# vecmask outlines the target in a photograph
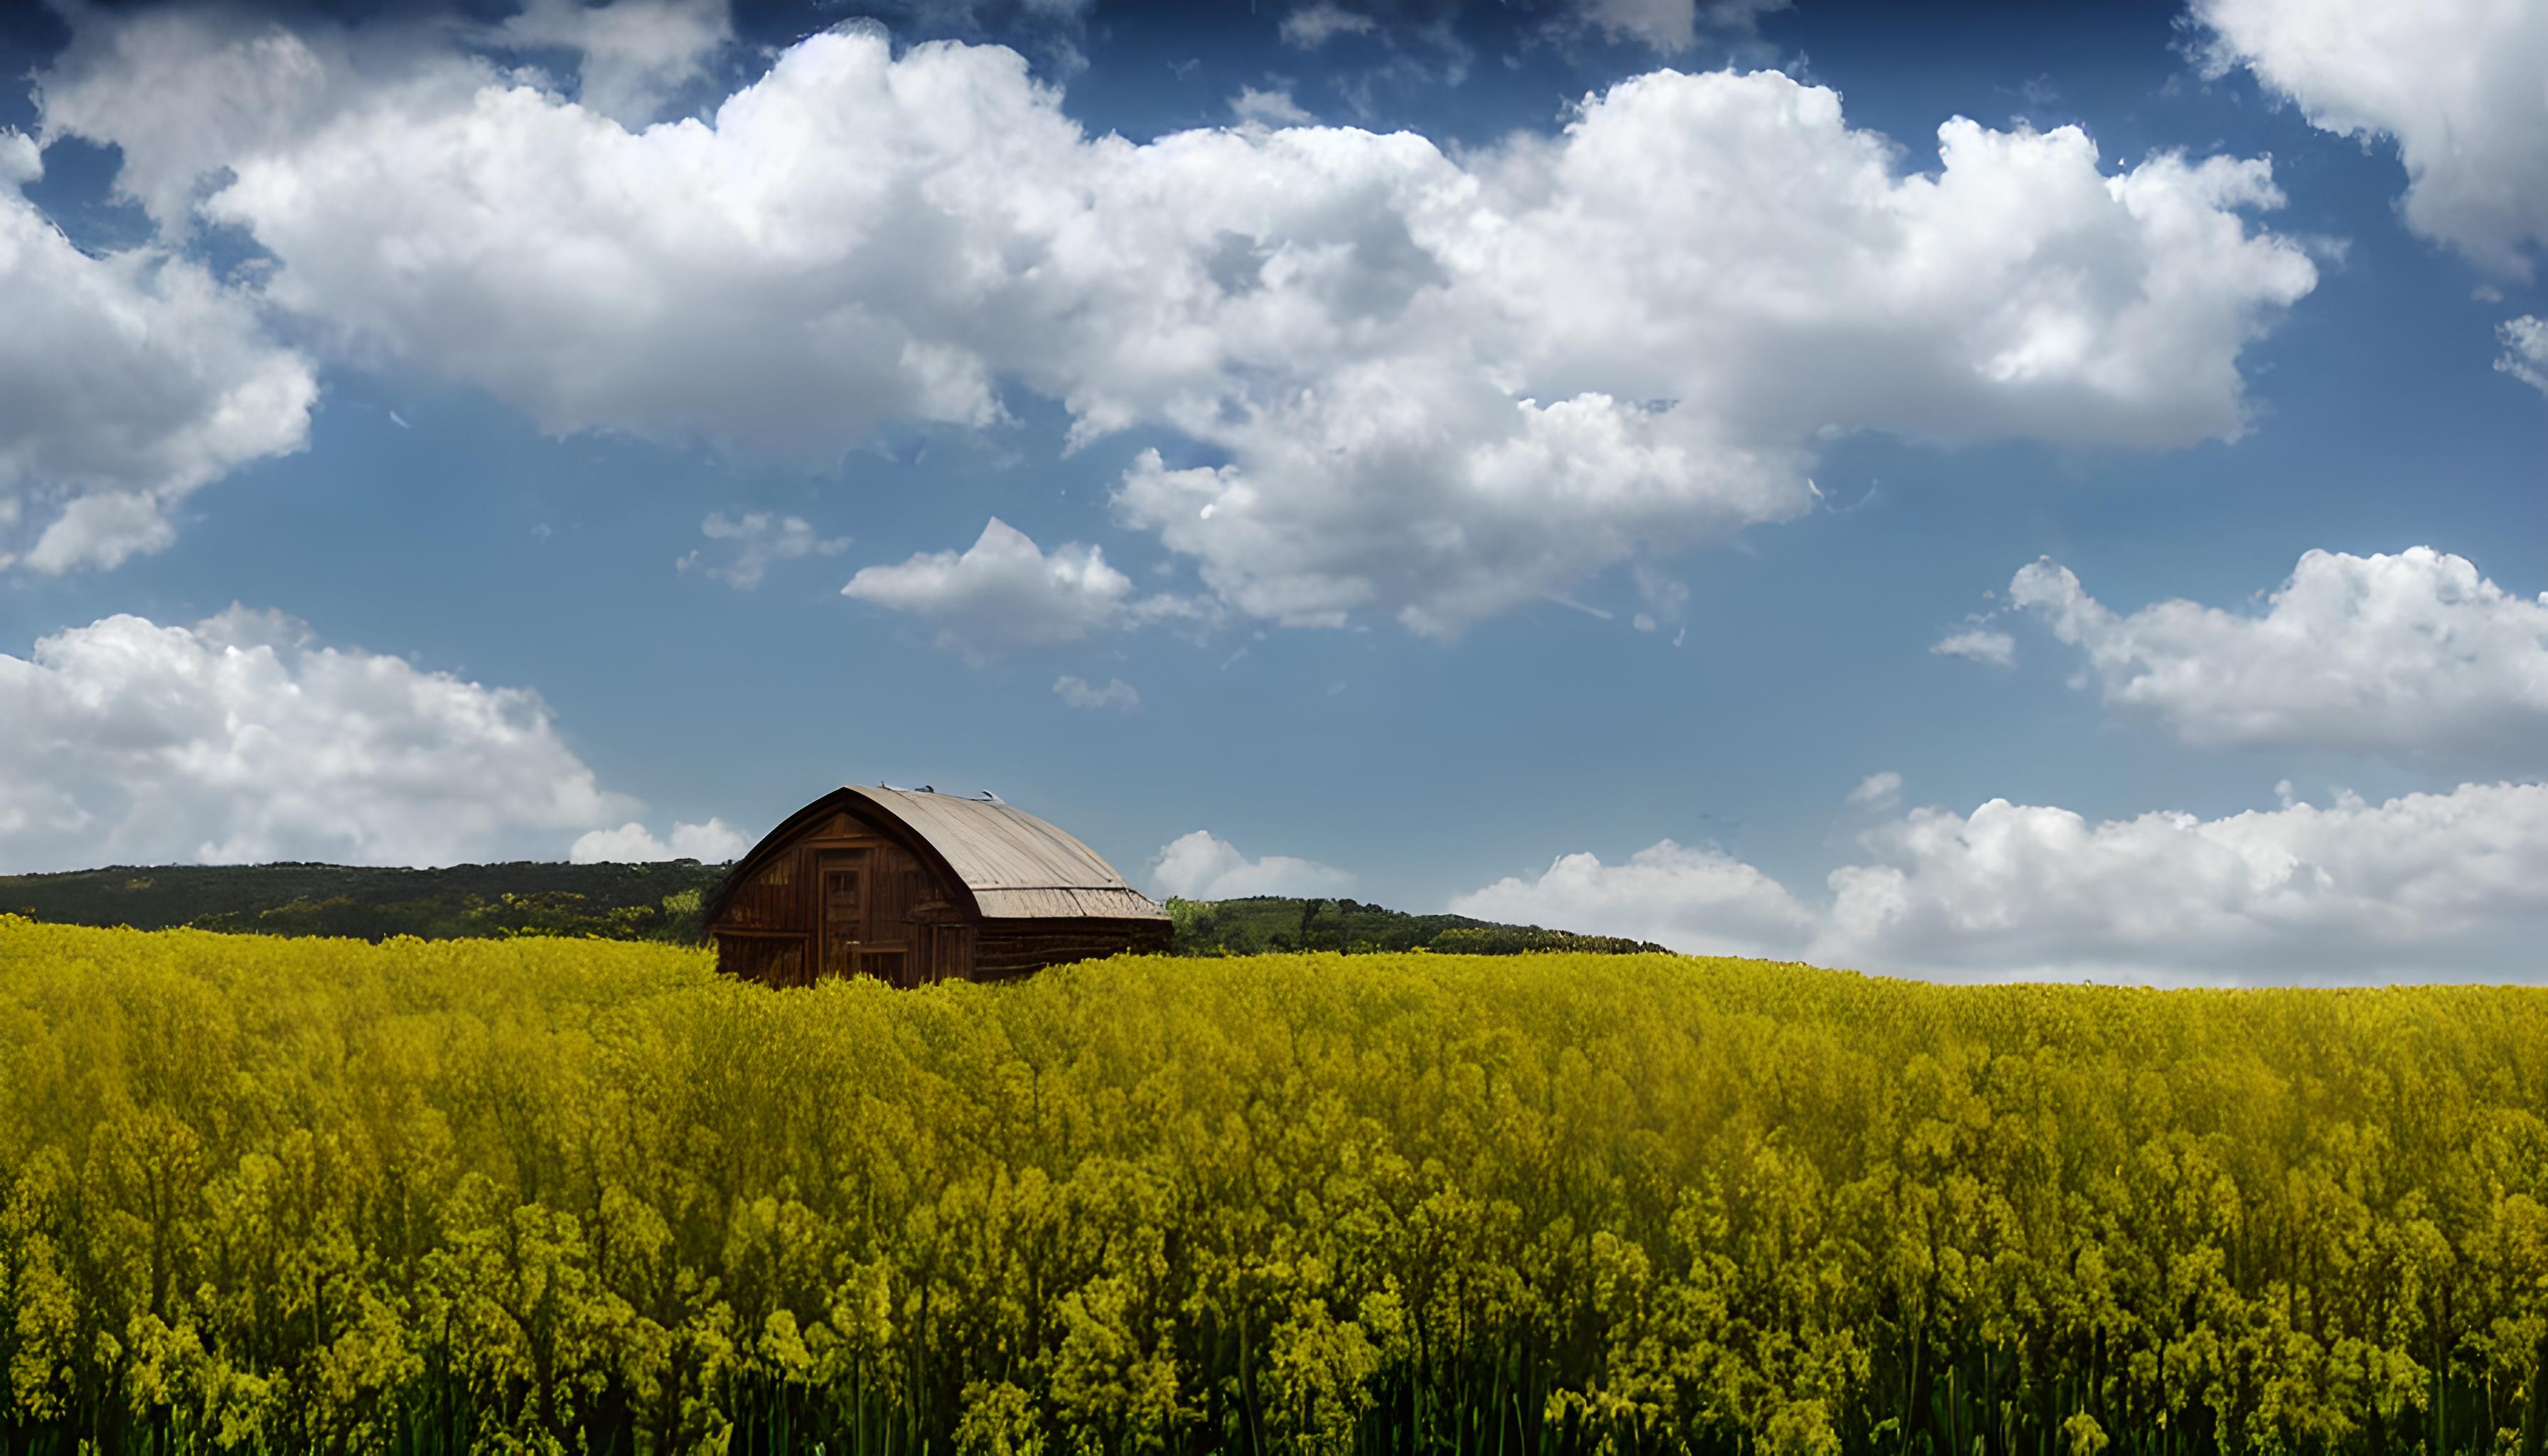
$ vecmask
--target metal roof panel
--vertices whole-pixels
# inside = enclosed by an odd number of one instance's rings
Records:
[[[1159,919],[1165,916],[1156,904],[1132,889],[1049,888],[976,890],[976,903],[985,919],[1050,918]]]
[[[985,918],[1098,917],[1103,918],[1166,918],[1161,908],[1138,892],[1099,855],[1061,829],[997,800],[864,785],[846,785],[925,838],[974,895]]]

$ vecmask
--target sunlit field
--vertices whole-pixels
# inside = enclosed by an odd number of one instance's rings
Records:
[[[706,952],[586,940],[358,942],[71,929],[0,917],[0,1267],[11,1450],[761,1451],[2055,1452],[2539,1450],[2548,1424],[2548,991],[2475,988],[2235,992],[1935,986],[1786,965],[1652,956],[1311,956],[1086,962],[1006,986],[759,988],[719,980]]]

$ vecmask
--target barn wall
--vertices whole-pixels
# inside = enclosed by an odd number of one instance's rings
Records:
[[[1083,920],[984,921],[978,928],[972,979],[987,981],[1004,980],[1026,975],[1046,966],[1124,954],[1165,954],[1170,948],[1173,927],[1165,920]]]
[[[754,866],[751,877],[735,888],[710,930],[718,947],[721,971],[773,985],[809,985],[819,978],[871,973],[904,985],[965,974],[971,944],[954,891],[927,863],[864,819],[843,812],[809,824]],[[824,868],[828,865],[855,864],[862,907],[856,954],[826,935]],[[846,862],[827,856],[855,856]]]
[[[811,899],[806,884],[799,840],[774,853],[729,895],[722,912],[709,928],[718,950],[719,969],[725,973],[774,986],[809,985],[814,977]]]

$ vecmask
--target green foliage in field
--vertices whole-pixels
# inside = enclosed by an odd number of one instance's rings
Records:
[[[1502,955],[1541,952],[1599,954],[1665,953],[1665,947],[1651,943],[1494,923],[1448,914],[1414,915],[1353,900],[1264,896],[1204,902],[1171,898],[1165,905],[1174,926],[1177,955],[1244,955],[1324,950],[1352,953],[1401,952],[1422,949],[1463,954]]]
[[[1789,965],[1641,956],[1318,956],[1092,961],[1001,987],[766,989],[718,980],[699,951],[585,941],[350,942],[86,930],[0,919],[0,1436],[12,1449],[522,1450],[1039,1453],[1188,1451],[2207,1452],[2540,1450],[2548,1292],[2548,993],[2489,988],[2225,993],[1903,984]]]
[[[428,939],[540,935],[695,942],[703,938],[699,899],[722,878],[726,867],[686,860],[646,864],[575,864],[527,861],[427,869],[302,864],[157,866],[0,876],[0,911],[60,923],[158,929],[182,927],[260,934],[349,936],[375,941],[404,934]]]

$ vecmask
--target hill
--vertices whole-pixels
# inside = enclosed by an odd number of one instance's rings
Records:
[[[1239,955],[1309,951],[1394,953],[1420,950],[1465,954],[1503,955],[1534,951],[1603,954],[1664,953],[1667,948],[1651,943],[1490,922],[1453,914],[1411,914],[1354,900],[1261,896],[1209,902],[1170,899],[1165,905],[1175,925],[1174,949],[1178,955]]]
[[[0,877],[0,911],[58,924],[353,938],[377,941],[404,934],[429,940],[541,935],[691,943],[703,937],[698,907],[728,866],[685,860],[645,864],[579,864],[525,861],[420,869],[289,863],[257,865],[118,866],[92,870]],[[1168,900],[1179,955],[1245,955],[1313,950],[1371,953],[1422,950],[1490,955],[1536,951],[1611,954],[1664,951],[1652,943],[1494,923],[1456,915],[1411,914],[1354,900],[1264,896],[1212,902]]]
[[[547,862],[516,862],[423,869],[290,863],[256,865],[124,866],[58,873],[0,876],[0,910],[54,923],[149,930],[178,928],[303,936],[344,936],[376,941],[404,934],[431,940],[528,935],[600,936],[610,939],[696,942],[701,936],[699,901],[724,873],[725,865],[682,860],[647,864],[577,864]]]

